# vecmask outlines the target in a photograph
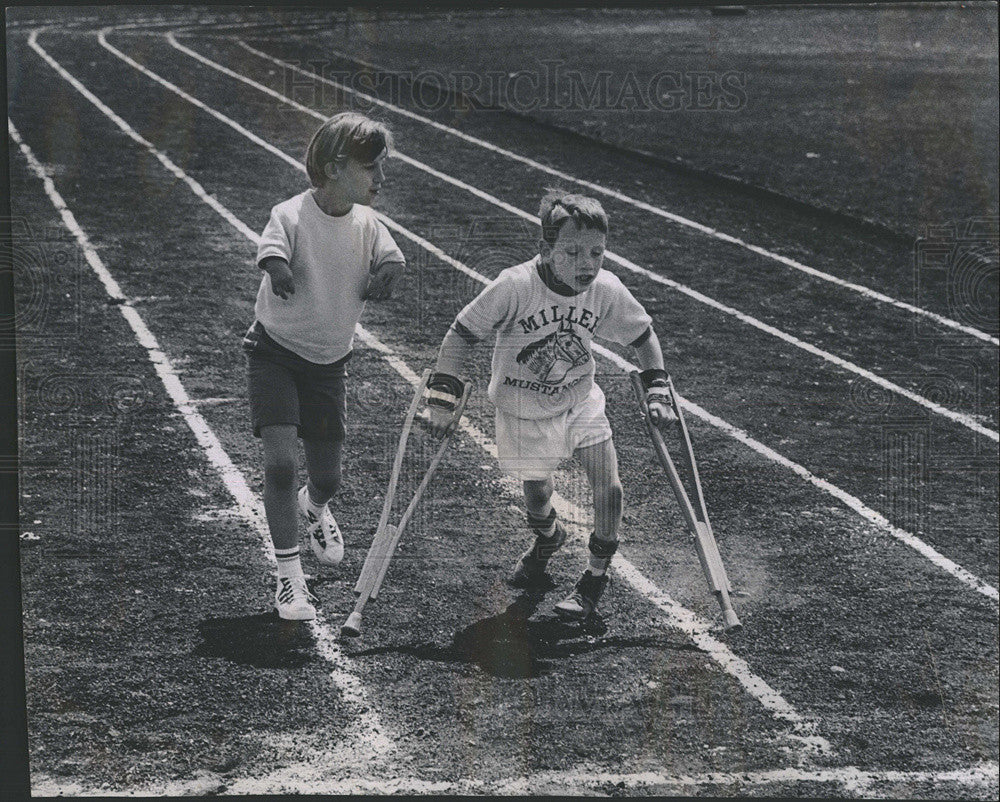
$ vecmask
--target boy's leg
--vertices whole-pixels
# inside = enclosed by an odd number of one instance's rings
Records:
[[[541,480],[527,480],[523,482],[524,492],[529,524],[533,528],[542,530],[542,534],[551,535],[551,530],[545,522],[552,512],[551,497],[554,490],[554,486],[551,477]]]
[[[313,620],[316,615],[314,599],[306,586],[300,559],[296,505],[297,465],[297,426],[280,424],[261,426],[260,433],[264,449],[264,506],[276,557],[278,577],[275,599],[279,617],[290,620]]]
[[[621,521],[623,506],[623,492],[618,474],[617,457],[613,442],[610,438],[599,443],[579,448],[576,453],[585,468],[595,501],[595,531],[589,539],[589,565],[573,591],[567,598],[555,606],[556,612],[565,617],[575,619],[585,619],[593,612],[608,582],[606,574],[610,562],[618,547],[618,529]]]
[[[307,486],[310,500],[314,506],[321,506],[327,503],[340,489],[342,477],[342,455],[343,441],[325,441],[304,439],[303,444],[308,476]]]
[[[522,555],[510,579],[510,583],[516,587],[525,587],[538,582],[544,577],[548,560],[565,542],[567,534],[561,523],[557,520],[556,512],[551,503],[551,498],[554,488],[551,477],[539,480],[524,480],[523,484],[527,511],[527,519],[529,527],[535,534],[535,540],[531,548]]]
[[[260,433],[264,450],[264,505],[273,544],[276,550],[286,551],[298,547],[298,530],[295,495],[297,487],[297,431],[295,425],[268,425],[261,428]]]
[[[566,531],[556,519],[556,512],[550,503],[553,490],[551,474],[563,458],[570,456],[566,448],[564,419],[542,420],[521,419],[496,409],[496,441],[501,468],[506,474],[523,479],[528,525],[535,535],[535,541],[531,548],[523,554],[508,581],[515,587],[528,587],[544,579],[547,561],[566,539]]]
[[[595,507],[595,530],[589,544],[590,555],[589,568],[594,575],[599,576],[605,573],[618,544],[618,533],[623,511],[623,491],[618,472],[617,454],[613,442],[610,438],[602,442],[578,449],[576,455],[584,466],[593,495]]]
[[[307,466],[308,480],[298,493],[298,506],[307,523],[307,535],[313,552],[321,563],[328,565],[338,565],[343,558],[344,548],[342,533],[327,503],[340,488],[342,473],[341,465],[343,440],[320,440],[304,439],[303,443]]]
[[[280,617],[289,620],[311,620],[316,617],[315,600],[307,588],[301,566],[295,493],[297,484],[298,451],[299,399],[295,376],[300,359],[272,341],[258,321],[254,321],[243,342],[248,361],[248,385],[252,423],[255,435],[260,436],[264,450],[264,505],[276,558],[278,578],[275,602]]]
[[[343,558],[344,548],[342,533],[327,503],[340,488],[342,448],[346,432],[346,388],[343,362],[327,366],[313,366],[297,375],[297,388],[300,400],[300,434],[303,441],[308,477],[306,485],[301,488],[298,496],[299,508],[306,520],[306,527],[309,544],[320,563],[331,566],[339,564]]]

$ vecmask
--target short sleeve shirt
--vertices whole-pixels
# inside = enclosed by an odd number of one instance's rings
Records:
[[[543,281],[539,272],[539,257],[531,261],[506,269],[458,314],[456,321],[479,339],[496,332],[489,396],[496,406],[509,414],[528,419],[541,419],[561,414],[584,400],[593,386],[595,367],[591,349],[594,336],[624,344],[630,344],[640,339],[651,326],[651,318],[617,276],[603,268],[589,288],[576,295],[566,297],[554,291]]]
[[[269,274],[263,275],[256,301],[255,314],[271,337],[281,345],[313,363],[327,364],[340,360],[351,350],[355,328],[365,307],[362,296],[367,288],[370,271],[389,261],[404,262],[403,255],[389,232],[370,207],[355,204],[346,215],[330,216],[319,208],[310,190],[273,207],[259,244],[256,263],[275,255],[289,262],[296,291],[285,300],[273,293]]]

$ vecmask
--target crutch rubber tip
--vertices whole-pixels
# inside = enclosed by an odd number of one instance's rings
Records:
[[[340,633],[342,637],[351,638],[359,637],[361,633],[361,615],[357,612],[352,612],[340,629]]]
[[[723,614],[725,629],[726,632],[731,633],[739,632],[743,627],[734,610],[725,610]]]

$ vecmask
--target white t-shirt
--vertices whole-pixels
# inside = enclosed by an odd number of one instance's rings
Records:
[[[370,207],[355,204],[347,214],[337,217],[326,214],[318,206],[310,190],[272,207],[269,221],[262,234],[257,253],[257,264],[267,257],[276,256],[288,261],[293,277],[295,292],[285,300],[273,293],[269,274],[264,273],[256,300],[255,315],[275,341],[313,363],[327,364],[340,360],[351,351],[355,327],[366,305],[361,296],[367,288],[370,271],[389,261],[404,262],[404,257],[390,234]]]
[[[480,339],[495,331],[497,336],[492,362],[492,375],[488,393],[495,405],[509,414],[528,419],[541,419],[561,414],[584,400],[593,386],[595,365],[591,352],[591,342],[595,336],[627,345],[638,341],[650,328],[651,318],[617,276],[606,269],[600,271],[591,286],[577,295],[563,296],[547,286],[539,274],[539,257],[506,269],[458,314],[456,322]]]

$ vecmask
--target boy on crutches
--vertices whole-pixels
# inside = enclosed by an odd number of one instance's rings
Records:
[[[439,437],[455,425],[454,412],[466,386],[462,377],[475,345],[496,333],[488,395],[496,406],[496,441],[501,469],[523,481],[528,523],[535,541],[519,560],[509,580],[514,587],[527,588],[545,583],[547,562],[568,536],[551,503],[553,472],[564,459],[575,455],[584,466],[595,500],[595,530],[588,540],[589,564],[572,592],[554,607],[563,618],[583,620],[593,613],[607,584],[607,570],[616,551],[623,506],[623,493],[603,392],[594,380],[595,365],[590,346],[594,335],[635,348],[651,420],[656,424],[674,420],[660,346],[649,315],[615,274],[601,270],[608,231],[608,217],[597,199],[553,190],[543,198],[540,208],[541,232],[538,255],[526,263],[507,268],[459,313],[442,342],[435,370],[428,382],[427,398],[432,432]]]

